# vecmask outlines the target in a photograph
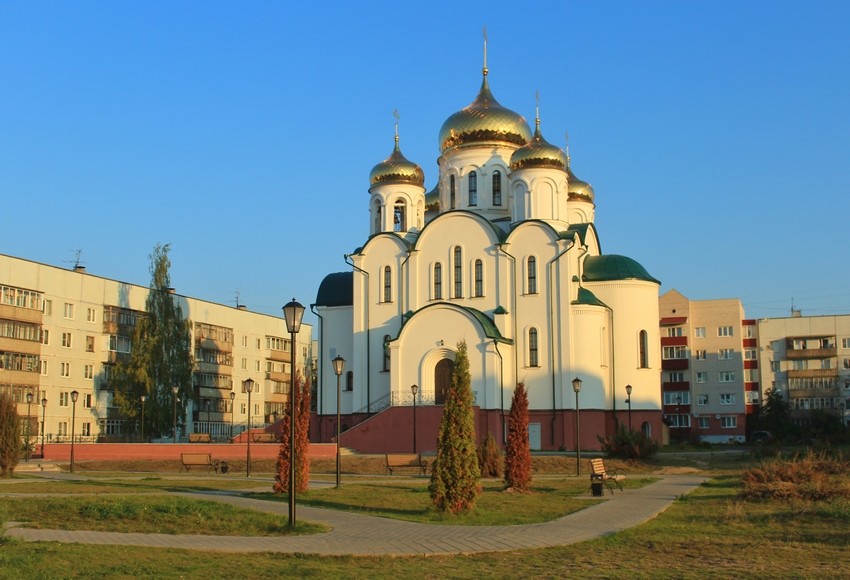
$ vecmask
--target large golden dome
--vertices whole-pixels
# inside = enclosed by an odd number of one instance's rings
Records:
[[[539,117],[535,122],[535,131],[531,140],[512,154],[510,161],[511,170],[534,168],[548,168],[565,170],[567,165],[567,157],[561,149],[547,142],[541,135]]]
[[[420,166],[406,159],[400,150],[398,142],[398,136],[396,136],[395,145],[393,152],[387,159],[377,164],[370,173],[370,186],[386,183],[406,183],[419,186],[424,186],[424,174]]]
[[[595,198],[595,192],[590,184],[579,179],[572,172],[569,163],[569,158],[567,158],[568,190],[568,200],[583,201],[588,201],[593,203]]]
[[[443,153],[452,148],[468,145],[493,142],[513,144],[519,146],[525,145],[531,139],[531,131],[524,117],[500,105],[490,91],[485,70],[481,89],[475,100],[468,106],[450,116],[442,125],[439,135],[440,148]]]

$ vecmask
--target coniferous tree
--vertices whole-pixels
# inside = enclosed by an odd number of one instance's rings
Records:
[[[466,343],[462,340],[457,346],[457,352],[449,386],[446,394],[437,443],[437,455],[433,465],[429,490],[433,504],[439,511],[457,513],[473,509],[481,489],[480,482],[480,473],[476,449],[476,439],[473,409],[473,399]]]
[[[310,465],[308,456],[309,448],[309,431],[311,396],[311,386],[309,381],[303,381],[299,373],[296,377],[296,387],[298,394],[297,407],[295,445],[296,460],[295,471],[296,492],[300,493],[307,491],[309,484]],[[289,493],[290,441],[290,411],[291,405],[287,402],[282,423],[281,443],[276,463],[275,483],[273,485],[274,493]]]
[[[169,271],[171,264],[169,257],[170,245],[157,244],[150,257],[151,282],[145,306],[145,315],[137,320],[129,358],[116,364],[112,384],[115,388],[114,403],[124,417],[131,421],[136,421],[140,411],[139,397],[146,395],[144,432],[155,437],[173,435],[174,409],[175,396],[172,387],[177,387],[177,417],[179,430],[180,420],[185,417],[188,401],[192,394],[191,378],[194,365],[191,340],[191,322],[184,318],[183,312],[172,291]]]
[[[523,383],[518,383],[513,396],[509,415],[505,467],[505,488],[520,492],[528,491],[532,481],[530,448],[528,432],[528,402],[527,393]]]
[[[0,477],[11,477],[20,460],[21,452],[21,421],[17,411],[17,405],[11,396],[6,393],[0,393]]]

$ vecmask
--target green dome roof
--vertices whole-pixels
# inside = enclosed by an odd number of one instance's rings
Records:
[[[315,305],[331,307],[336,306],[349,306],[353,305],[353,272],[339,272],[327,275],[321,283],[318,291]]]
[[[658,280],[651,276],[643,266],[633,259],[619,255],[589,256],[584,262],[584,270],[581,279],[586,282],[594,282],[620,280],[641,280],[661,284]]]

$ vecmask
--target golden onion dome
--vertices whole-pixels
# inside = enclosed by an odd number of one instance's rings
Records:
[[[395,146],[393,152],[389,157],[375,166],[370,173],[370,186],[387,183],[405,183],[420,186],[424,186],[424,174],[421,167],[405,158],[401,152],[399,146],[398,137],[396,134],[395,141]]]
[[[531,137],[531,131],[524,117],[500,105],[492,95],[487,80],[487,72],[485,68],[481,89],[475,100],[468,106],[450,116],[441,127],[439,135],[440,148],[443,153],[452,148],[475,144],[495,142],[521,146],[527,143]]]
[[[512,154],[510,161],[511,170],[534,168],[550,168],[565,171],[567,164],[567,158],[561,149],[549,143],[544,139],[540,130],[540,122],[538,117],[535,122],[535,131],[531,140]]]
[[[569,163],[569,157],[567,157],[568,190],[568,201],[587,201],[593,203],[595,198],[595,192],[590,184],[577,178],[572,172]]]

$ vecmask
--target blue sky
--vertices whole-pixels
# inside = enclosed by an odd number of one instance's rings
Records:
[[[806,314],[850,313],[850,268],[847,264],[850,224],[850,1],[489,2],[37,2],[0,0],[0,252],[58,266],[71,266],[78,249],[90,273],[142,285],[149,283],[148,256],[156,243],[172,243],[172,280],[179,293],[235,305],[236,295],[251,309],[276,315],[293,296],[306,305],[314,302],[318,285],[326,273],[347,270],[342,256],[362,244],[368,233],[368,174],[393,149],[393,108],[400,111],[401,150],[424,168],[428,190],[436,183],[437,133],[445,118],[473,101],[481,82],[482,26],[487,25],[490,86],[500,103],[533,119],[535,91],[539,91],[543,134],[560,146],[568,130],[573,171],[595,187],[602,251],[634,257],[663,282],[662,292],[673,287],[693,299],[741,297],[749,317],[787,316],[792,303]]]

